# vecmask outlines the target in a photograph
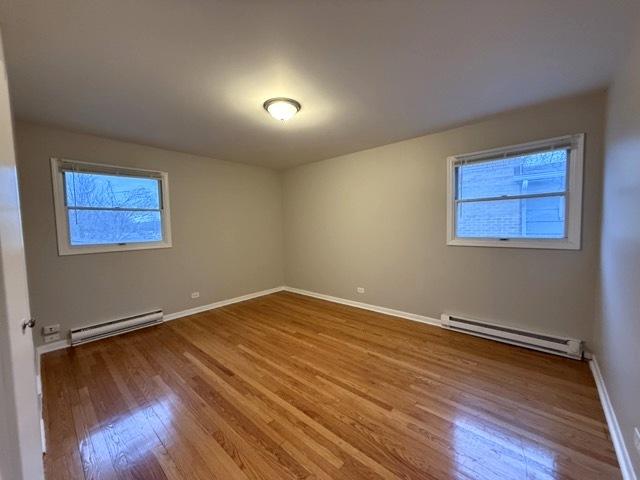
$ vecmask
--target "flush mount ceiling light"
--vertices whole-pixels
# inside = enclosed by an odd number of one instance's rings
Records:
[[[295,100],[289,98],[279,97],[270,99],[264,102],[263,107],[272,117],[278,120],[285,121],[293,117],[301,108],[301,104]]]

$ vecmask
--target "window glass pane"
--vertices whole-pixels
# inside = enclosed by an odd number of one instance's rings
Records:
[[[535,198],[458,203],[456,215],[456,237],[466,238],[564,238],[565,230],[565,196],[552,196]]]
[[[160,209],[160,179],[73,172],[64,172],[66,200],[68,206],[111,208],[141,208]]]
[[[559,192],[565,190],[568,150],[554,150],[509,158],[461,165],[456,168],[457,178],[457,199],[487,198],[504,196]]]
[[[161,216],[159,211],[133,211],[81,210],[69,209],[68,216],[70,244],[74,246],[85,245],[150,242],[157,242],[162,241],[162,231]]]

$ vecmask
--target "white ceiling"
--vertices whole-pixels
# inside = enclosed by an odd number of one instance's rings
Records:
[[[633,0],[208,0],[2,0],[0,12],[14,106],[17,117],[112,137],[234,161],[283,168],[409,138],[500,111],[606,86],[624,47]],[[264,99],[284,95],[302,102],[302,112],[284,125],[270,118],[262,108]]]

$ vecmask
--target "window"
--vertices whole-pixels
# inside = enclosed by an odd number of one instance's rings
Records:
[[[53,158],[51,161],[59,255],[171,247],[171,238],[167,173],[133,169]]]
[[[583,147],[584,135],[580,134],[475,153],[449,157],[448,202],[448,245],[458,245],[535,248],[580,249]]]

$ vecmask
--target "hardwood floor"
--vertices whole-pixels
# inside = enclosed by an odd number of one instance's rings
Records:
[[[196,315],[132,333],[43,356],[44,399],[48,449],[45,459],[47,479],[322,479],[620,479],[620,473],[597,394],[587,363],[546,355],[371,312],[283,292]]]

